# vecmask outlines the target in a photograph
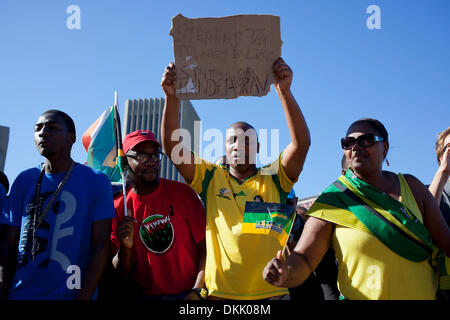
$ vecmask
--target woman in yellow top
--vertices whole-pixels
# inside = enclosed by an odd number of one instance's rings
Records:
[[[295,287],[302,283],[317,266],[332,243],[339,264],[338,287],[344,298],[351,299],[392,299],[396,300],[417,299],[435,299],[439,282],[438,271],[442,267],[443,253],[450,256],[450,232],[433,197],[427,189],[417,178],[408,174],[402,175],[382,170],[382,164],[389,149],[388,134],[385,128],[379,121],[372,119],[362,119],[352,123],[341,143],[350,168],[322,193],[308,212],[309,216],[300,240],[291,255],[284,259],[280,251],[275,258],[269,261],[263,272],[264,279],[272,285],[284,287]]]

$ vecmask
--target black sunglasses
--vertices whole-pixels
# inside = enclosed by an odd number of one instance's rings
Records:
[[[154,163],[157,163],[161,161],[162,157],[162,153],[160,152],[155,152],[151,154],[144,153],[128,154],[125,155],[132,158],[136,160],[141,164],[147,163],[150,158]]]
[[[360,136],[356,138],[352,137],[346,137],[341,139],[341,145],[344,150],[351,150],[357,144],[360,148],[364,148],[373,146],[376,142],[380,141],[384,141],[385,139],[379,136],[373,135],[375,134],[365,134]]]

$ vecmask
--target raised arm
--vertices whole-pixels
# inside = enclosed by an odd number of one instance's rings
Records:
[[[284,61],[281,57],[274,62],[273,69],[275,76],[275,80],[274,85],[283,107],[287,124],[290,132],[291,142],[286,148],[283,155],[282,164],[286,174],[291,180],[295,180],[301,172],[303,167],[310,144],[310,136],[308,127],[301,111],[290,89],[293,77],[293,72],[289,66]]]
[[[191,183],[194,177],[195,172],[194,157],[191,150],[183,145],[181,136],[179,131],[180,127],[179,120],[179,101],[176,95],[176,66],[171,62],[166,68],[162,78],[161,85],[165,94],[165,104],[162,117],[161,130],[161,134],[163,150],[164,152],[174,164],[187,183]]]
[[[442,193],[446,183],[448,181],[450,174],[450,148],[446,148],[440,160],[440,166],[436,172],[431,184],[428,188],[431,193],[439,206],[441,201]]]

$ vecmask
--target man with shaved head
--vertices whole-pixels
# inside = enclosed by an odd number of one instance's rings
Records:
[[[172,134],[179,129],[179,101],[175,94],[176,88],[176,67],[171,63],[165,70],[161,84],[165,94],[165,104],[162,120],[162,142],[164,150],[186,181],[200,196],[205,204],[207,217],[206,239],[207,253],[205,275],[206,288],[210,299],[229,299],[246,300],[269,299],[284,299],[289,298],[287,289],[274,287],[263,280],[262,273],[267,260],[272,258],[271,254],[280,250],[281,246],[275,238],[265,235],[241,233],[241,229],[246,201],[256,201],[285,203],[288,194],[301,172],[310,144],[309,130],[302,113],[290,89],[294,73],[281,57],[272,64],[275,77],[274,86],[281,102],[291,138],[291,142],[274,162],[268,166],[261,168],[256,167],[256,154],[260,151],[256,131],[252,125],[242,121],[236,122],[227,129],[225,140],[226,165],[217,165],[200,158],[198,155],[184,147],[179,147],[181,143],[180,139],[172,140]]]

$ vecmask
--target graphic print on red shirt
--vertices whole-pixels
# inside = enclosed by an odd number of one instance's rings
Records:
[[[177,293],[191,289],[195,283],[198,273],[197,264],[199,255],[198,244],[205,239],[206,221],[204,207],[194,190],[186,184],[160,178],[160,184],[155,191],[147,195],[138,195],[130,188],[127,192],[127,208],[131,210],[132,216],[137,222],[134,226],[133,248],[131,250],[131,260],[134,280],[143,290],[148,295],[164,295]],[[117,237],[116,230],[118,221],[124,217],[123,195],[114,200],[117,218],[113,219],[112,225],[111,246],[115,255],[120,247],[120,242]]]
[[[171,246],[174,240],[174,232],[172,224],[170,220],[170,215],[164,216],[159,214],[155,214],[148,217],[141,224],[139,233],[141,240],[147,248],[149,250],[154,253],[163,253],[167,251]],[[173,209],[171,206],[172,211],[173,213]]]

